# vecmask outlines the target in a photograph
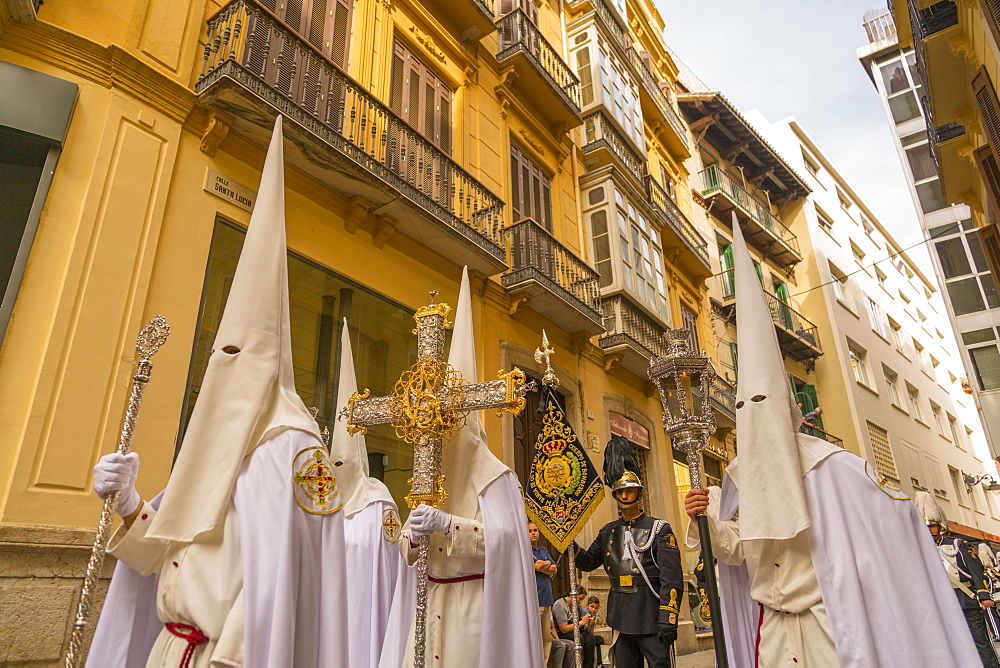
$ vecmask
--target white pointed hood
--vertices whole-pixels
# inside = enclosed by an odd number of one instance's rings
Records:
[[[730,467],[730,473],[739,490],[741,536],[743,540],[791,538],[811,525],[801,478],[821,460],[839,450],[825,441],[799,433],[802,417],[791,389],[778,343],[771,312],[735,215],[733,219],[737,327],[740,363],[736,395],[736,428],[739,452],[739,467]]]
[[[319,437],[318,426],[295,391],[291,347],[284,203],[282,118],[277,118],[262,172],[261,183],[242,250],[196,404],[160,508],[146,535],[179,542],[191,542],[196,536],[219,526],[226,510],[241,463],[260,444],[283,428],[297,428]]]
[[[352,436],[348,433],[346,420],[336,420],[330,443],[330,460],[333,465],[338,489],[344,502],[344,513],[348,519],[374,502],[380,501],[394,505],[391,495],[383,483],[369,475],[369,465],[364,435],[359,433]],[[338,411],[347,405],[349,399],[357,390],[357,384],[348,324],[344,318],[342,330],[339,383],[336,407]]]
[[[478,497],[487,486],[502,474],[510,469],[489,450],[485,432],[481,424],[479,411],[473,411],[468,415],[466,426],[450,441],[444,443],[442,467],[445,478],[444,488],[449,495],[443,506],[444,511],[463,517],[470,518],[475,516],[478,505]],[[470,383],[477,383],[478,379],[470,286],[467,267],[463,271],[462,283],[455,313],[454,326],[448,361]]]

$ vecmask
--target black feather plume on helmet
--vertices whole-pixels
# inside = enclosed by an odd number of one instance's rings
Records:
[[[628,471],[634,474],[634,481],[639,484],[622,485],[641,487],[640,476],[640,468],[631,443],[627,438],[620,436],[613,436],[606,446],[604,453],[604,462],[603,466],[604,482],[614,490]]]

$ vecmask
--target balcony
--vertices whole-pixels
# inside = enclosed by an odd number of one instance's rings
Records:
[[[600,299],[606,333],[599,338],[598,344],[604,350],[607,357],[616,361],[626,370],[643,379],[648,379],[647,370],[652,358],[665,354],[667,347],[664,339],[665,327],[656,320],[647,315],[621,294]]]
[[[234,117],[232,129],[264,147],[276,113],[285,116],[286,160],[352,202],[363,202],[356,210],[356,226],[372,220],[373,239],[392,227],[459,265],[466,264],[489,276],[507,268],[501,233],[503,202],[448,155],[424,137],[305,40],[284,25],[254,0],[235,0],[209,20],[204,66],[195,88],[201,105],[220,109]]]
[[[635,48],[629,47],[626,51],[630,63],[639,77],[640,83],[640,102],[642,106],[643,117],[648,123],[659,117],[665,120],[670,131],[666,133],[668,148],[686,157],[691,155],[690,145],[688,141],[686,128],[679,116],[674,110],[656,79]]]
[[[717,415],[719,427],[734,428],[736,419],[735,399],[736,389],[734,384],[719,376],[714,376],[710,389],[710,402]]]
[[[704,189],[700,193],[712,207],[713,214],[725,223],[730,223],[729,213],[734,211],[748,242],[753,245],[778,264],[784,267],[789,267],[801,261],[802,257],[798,247],[797,237],[772,213],[768,204],[759,200],[750,194],[740,183],[719,169],[717,165],[711,165],[700,173]]]
[[[497,28],[495,21],[495,0],[439,0],[435,5],[436,13],[445,20],[451,22],[452,26],[456,28],[462,41],[469,42],[480,39],[494,32]]]
[[[510,83],[503,84],[520,99],[530,101],[541,116],[554,127],[574,128],[581,124],[579,83],[577,77],[522,10],[517,9],[503,17],[497,23],[500,33],[500,50],[497,56],[503,78]]]
[[[817,327],[787,303],[770,292],[764,291],[765,297],[783,354],[792,359],[808,364],[823,354],[820,343]],[[722,307],[729,313],[735,306],[735,291],[734,270],[730,269],[719,275],[723,298],[727,304]]]
[[[586,157],[585,164],[590,171],[608,164],[613,164],[636,179],[637,185],[642,183],[646,170],[646,160],[636,152],[630,143],[616,128],[604,111],[596,111],[584,117],[584,144],[582,151]]]
[[[651,175],[647,174],[644,178],[645,189],[648,200],[666,222],[662,229],[671,233],[662,235],[664,246],[677,245],[682,246],[691,252],[679,254],[677,261],[693,275],[707,277],[711,274],[708,246],[693,224],[686,218],[666,191]],[[675,240],[671,244],[671,236]]]
[[[844,447],[843,440],[817,427],[810,427],[806,425],[802,425],[800,428],[800,432],[814,436],[836,445],[842,448]]]
[[[525,219],[506,228],[507,246],[507,260],[511,270],[501,276],[501,283],[515,299],[525,298],[529,307],[568,333],[584,332],[591,336],[603,331],[602,317],[598,310],[598,273],[556,240],[548,231],[532,219]]]
[[[908,0],[912,27],[915,39],[923,40],[958,24],[958,5],[951,0],[944,0],[933,4],[923,9],[918,9],[914,0]]]

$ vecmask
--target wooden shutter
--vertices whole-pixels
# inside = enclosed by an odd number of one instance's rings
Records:
[[[449,155],[452,150],[452,91],[407,48],[397,41],[394,45],[394,53],[390,86],[390,108],[427,139]]]
[[[1000,290],[1000,230],[997,223],[993,223],[978,230],[978,235],[989,265],[993,280],[999,292]]]
[[[1000,106],[994,86],[985,67],[981,67],[971,82],[973,93],[977,106],[984,131],[994,155],[1000,155]]]
[[[1000,166],[994,153],[988,145],[983,145],[974,152],[975,160],[979,170],[987,196],[988,202],[994,213],[1000,213]]]
[[[989,27],[991,33],[996,47],[1000,49],[1000,0],[981,0],[980,5],[982,9],[985,21]]]
[[[510,149],[511,161],[512,213],[514,222],[529,217],[533,219],[548,231],[552,232],[551,197],[551,182],[546,173],[527,155],[512,143]]]
[[[347,69],[352,22],[352,0],[336,0],[333,8],[329,13],[328,22],[330,38],[328,39],[326,48],[331,59],[343,68]]]

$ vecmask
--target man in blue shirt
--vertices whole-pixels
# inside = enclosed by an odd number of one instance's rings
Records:
[[[528,521],[528,529],[533,555],[537,594],[542,635],[544,660],[548,661],[549,654],[552,642],[551,631],[551,607],[554,601],[551,578],[556,572],[556,567],[554,561],[545,548],[538,545],[540,533],[536,525]]]

